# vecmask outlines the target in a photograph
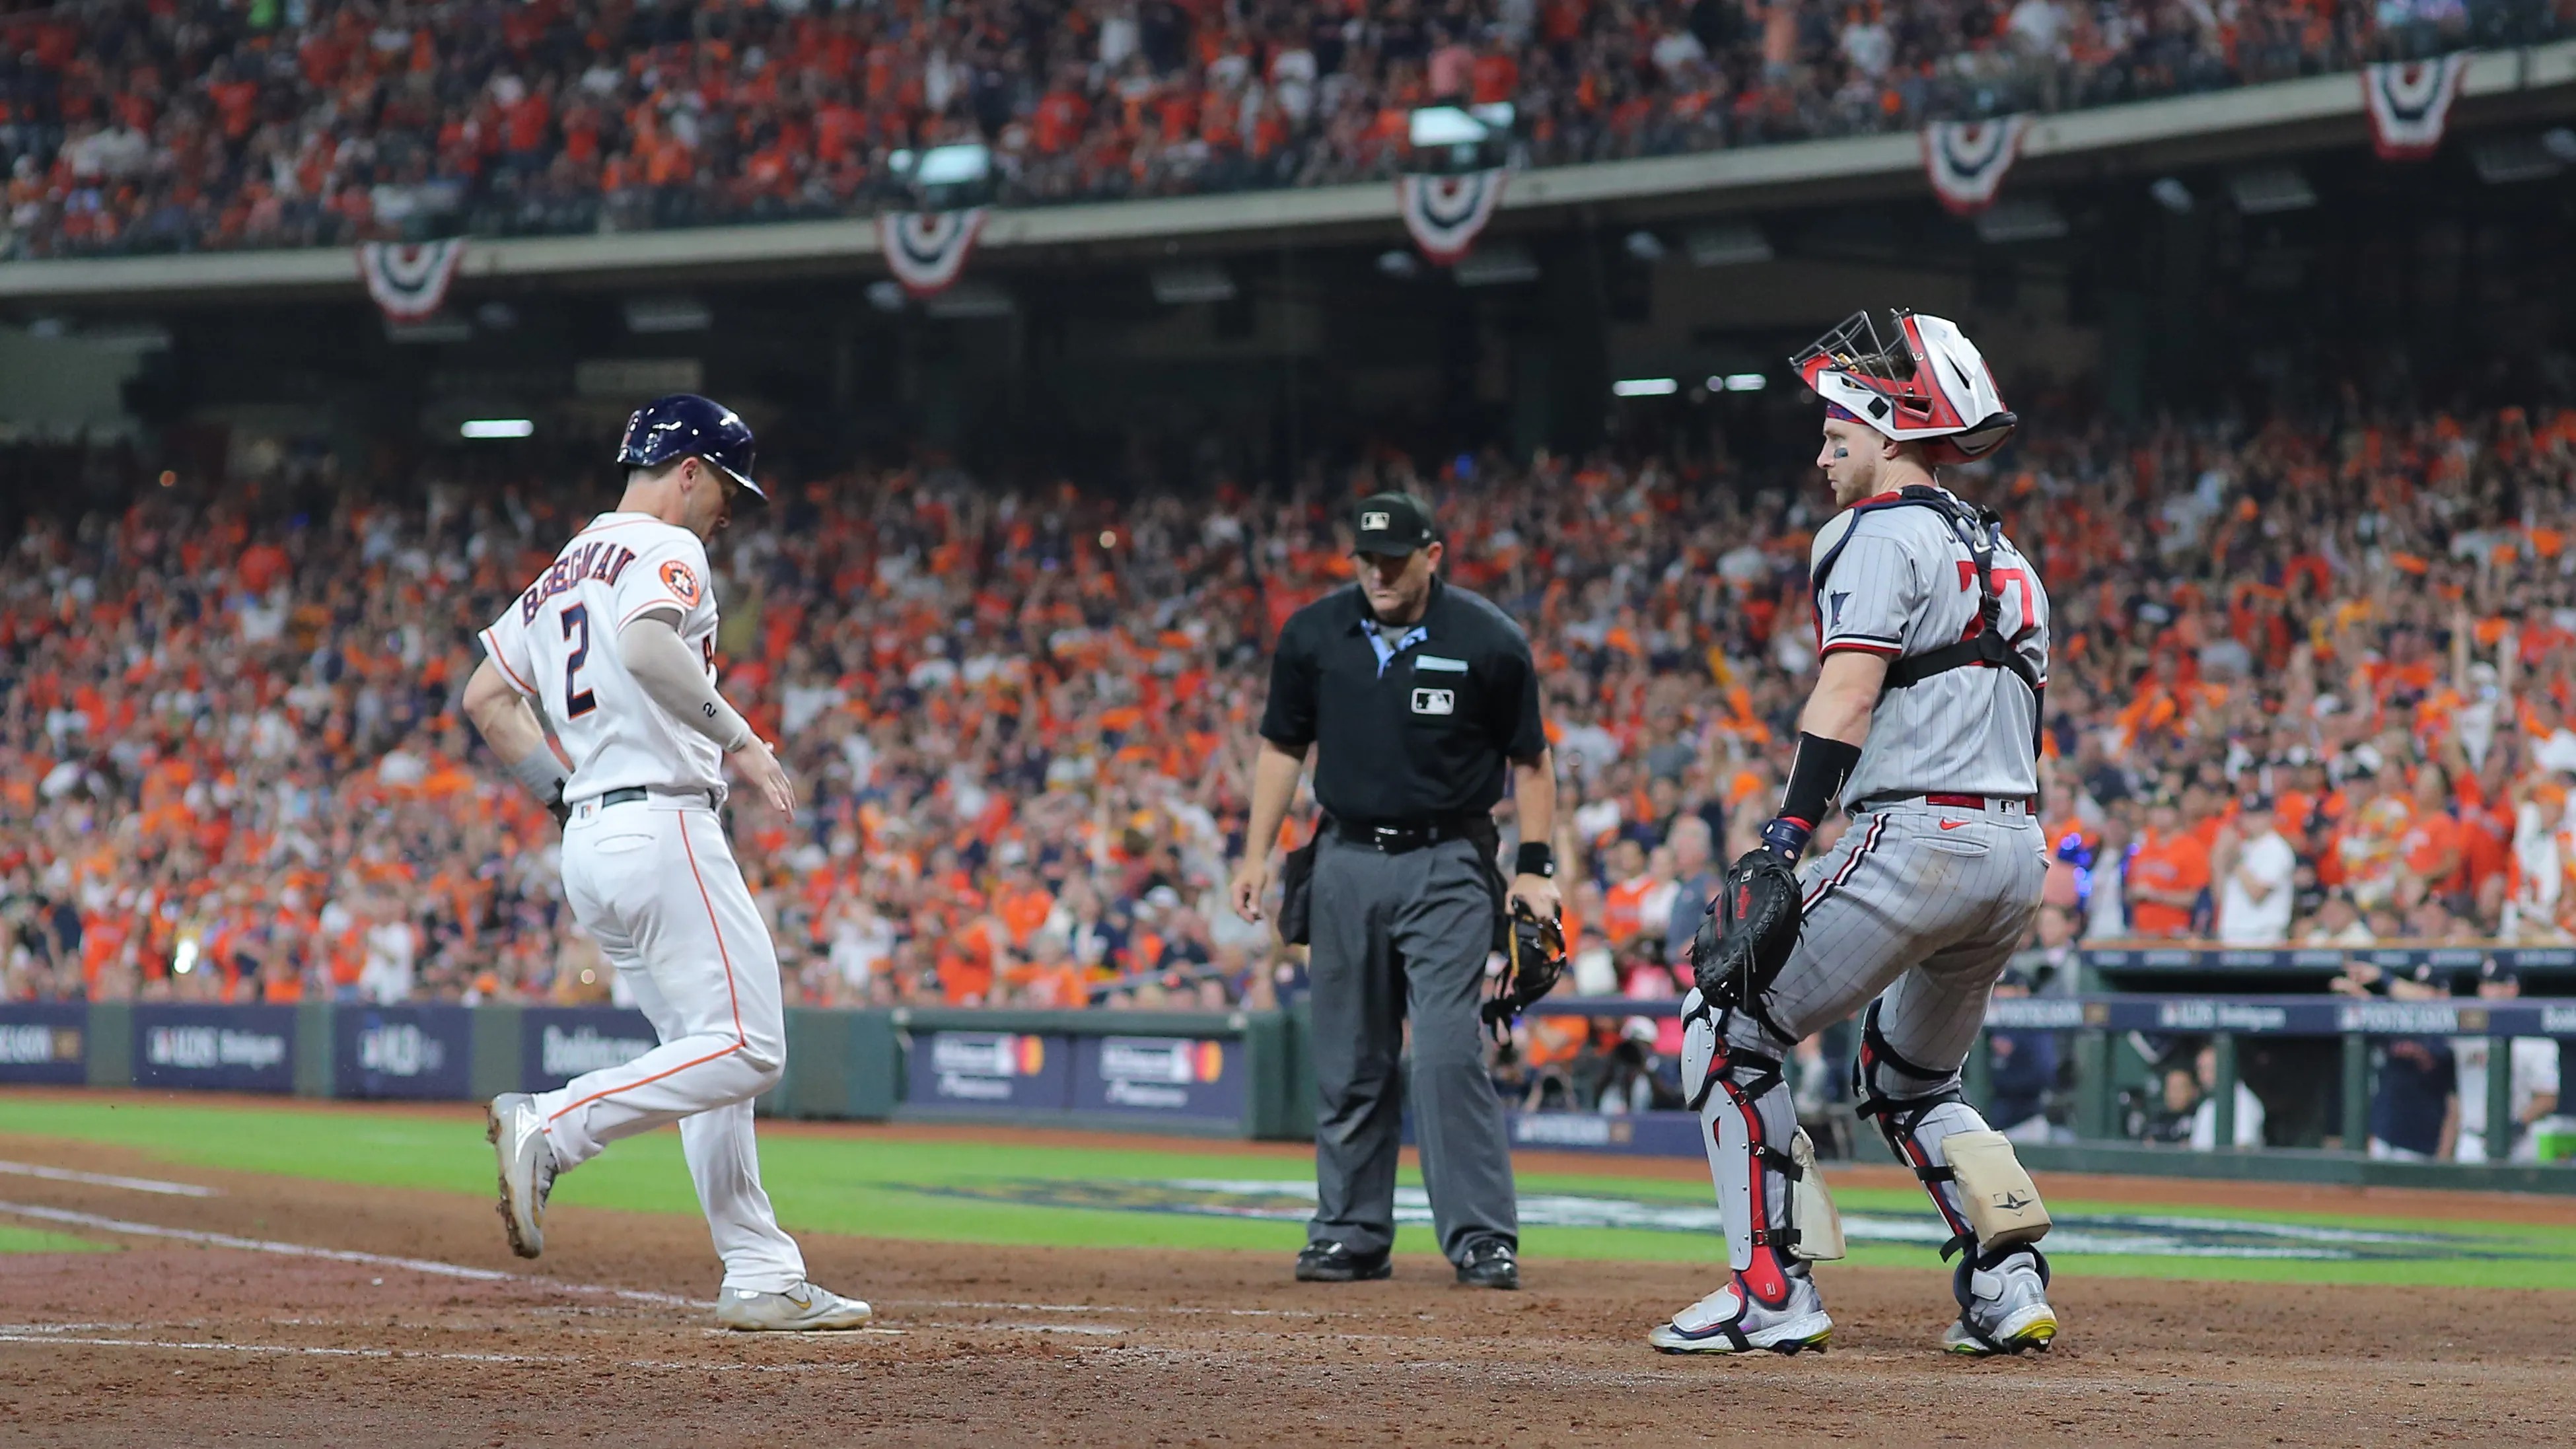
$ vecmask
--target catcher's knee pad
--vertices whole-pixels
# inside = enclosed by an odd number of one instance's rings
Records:
[[[1715,1023],[1702,1013],[1685,1028],[1684,1073],[1699,1114],[1716,1197],[1727,1232],[1730,1267],[1744,1276],[1747,1291],[1770,1303],[1785,1301],[1788,1277],[1805,1261],[1840,1258],[1845,1250],[1839,1218],[1816,1165],[1812,1145],[1796,1121],[1793,1101],[1778,1060],[1727,1046],[1718,1039]]]
[[[1878,1033],[1878,1011],[1874,1005],[1861,1025],[1861,1056],[1852,1073],[1861,1116],[1874,1119],[1898,1161],[1911,1168],[1951,1231],[1941,1257],[1965,1251],[1969,1261],[1990,1269],[2014,1249],[2025,1249],[2049,1233],[2048,1209],[2007,1136],[1993,1130],[1960,1093],[1953,1072],[1950,1084],[1909,1096],[1890,1092],[1905,1077],[1938,1081],[1938,1077],[1891,1057]]]

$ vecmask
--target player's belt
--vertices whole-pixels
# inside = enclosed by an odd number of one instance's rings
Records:
[[[1466,836],[1466,820],[1453,817],[1407,822],[1353,822],[1336,820],[1333,825],[1334,832],[1343,841],[1376,849],[1389,854],[1403,853]]]
[[[1920,795],[1891,795],[1875,797],[1856,807],[1857,813],[1916,803],[1935,808],[1972,809],[2010,814],[2026,814],[2031,806],[2028,797],[2001,797],[1948,793],[1928,793]]]
[[[653,792],[643,787],[626,787],[605,792],[597,798],[597,803],[603,807],[642,802],[651,798]],[[713,791],[692,789],[681,791],[668,792],[670,798],[684,800],[694,803],[701,799],[711,808],[715,808],[717,803]]]

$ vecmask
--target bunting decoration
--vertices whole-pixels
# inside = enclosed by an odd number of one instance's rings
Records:
[[[880,243],[896,281],[914,298],[932,296],[954,283],[960,276],[985,219],[987,209],[979,208],[938,212],[887,212],[877,215]]]
[[[465,250],[466,238],[455,237],[417,244],[366,242],[357,247],[358,266],[368,293],[391,323],[414,323],[430,317],[442,307]]]
[[[1990,120],[1931,123],[1921,132],[1921,147],[1927,173],[1940,204],[1953,215],[1972,216],[1991,205],[2017,156],[2032,119],[2020,114]]]
[[[2433,60],[2388,62],[2370,65],[2360,73],[2375,151],[2382,160],[2392,161],[2423,160],[2436,152],[2445,132],[2448,113],[2459,92],[2470,56],[2468,52],[2455,52]]]
[[[1504,191],[1506,171],[1499,168],[1452,174],[1403,174],[1397,180],[1400,209],[1405,226],[1423,253],[1436,265],[1451,265],[1466,255],[1493,215]]]

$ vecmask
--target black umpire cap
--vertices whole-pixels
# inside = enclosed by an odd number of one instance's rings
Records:
[[[1359,504],[1355,516],[1355,553],[1402,557],[1428,546],[1438,537],[1427,509],[1420,501],[1402,492],[1388,492],[1371,495]]]

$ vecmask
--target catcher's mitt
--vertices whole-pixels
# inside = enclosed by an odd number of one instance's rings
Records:
[[[1511,1020],[1550,992],[1565,970],[1567,955],[1560,921],[1536,917],[1526,905],[1516,900],[1512,905],[1507,963],[1496,983],[1496,993],[1481,1006],[1482,1019],[1499,1040],[1508,1038]]]
[[[1694,938],[1689,954],[1696,984],[1711,1009],[1741,1008],[1777,1031],[1762,1001],[1795,945],[1802,921],[1801,890],[1788,862],[1773,850],[1758,848],[1741,857],[1727,872]]]

